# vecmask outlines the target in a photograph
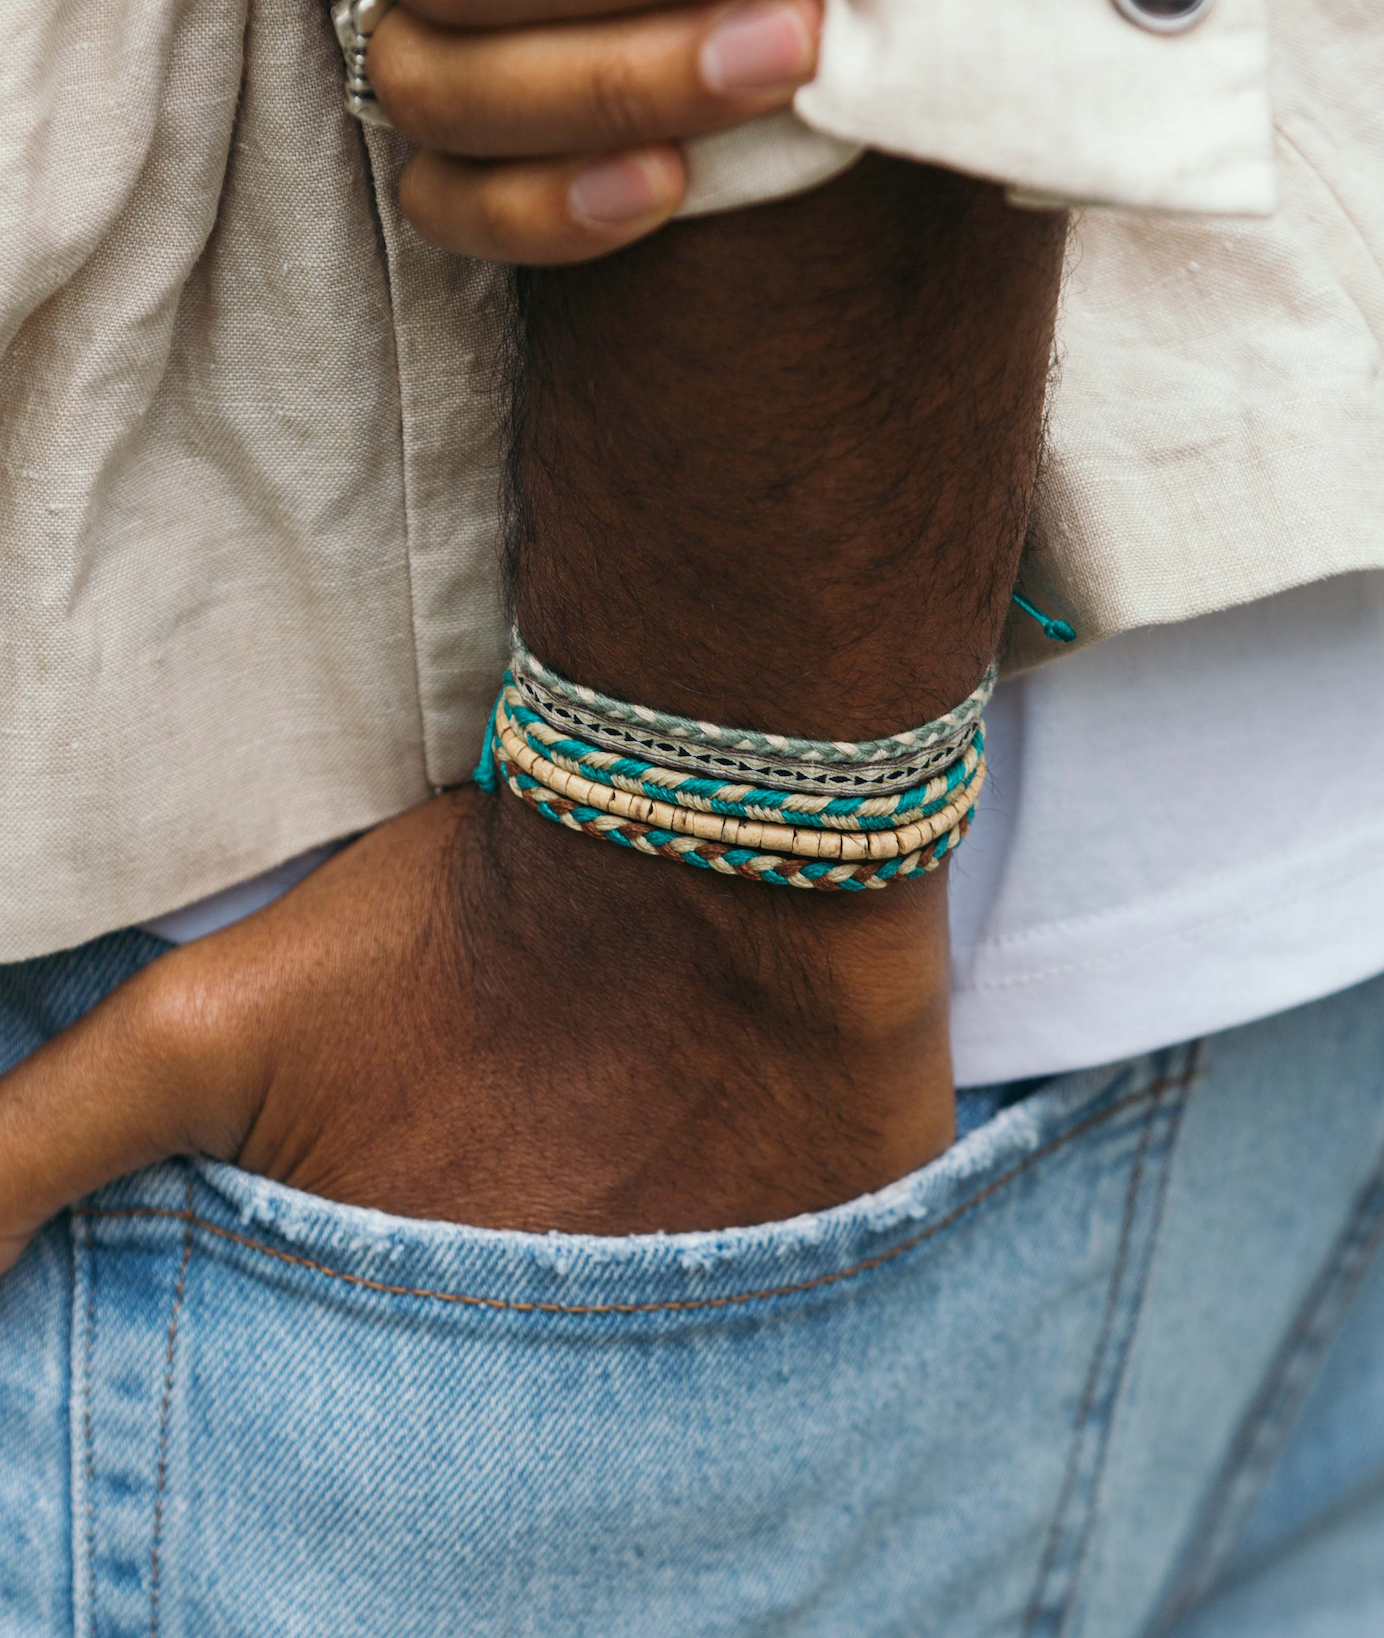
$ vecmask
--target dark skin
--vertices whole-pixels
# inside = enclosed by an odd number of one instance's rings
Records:
[[[548,824],[512,798],[463,788],[375,830],[266,912],[158,962],[0,1083],[0,1267],[49,1213],[109,1177],[172,1153],[206,1151],[335,1199],[484,1225],[615,1233],[747,1223],[825,1206],[889,1182],[943,1151],[953,1136],[944,872],[878,893],[836,896],[768,888],[630,854]],[[592,267],[522,275],[525,375],[513,464],[518,502],[512,569],[519,619],[533,650],[566,674],[619,695],[696,716],[795,734],[867,738],[920,722],[964,698],[995,651],[1022,540],[1037,454],[1064,234],[1063,219],[1009,210],[995,188],[922,167],[873,158],[818,193],[758,210],[683,225]]]

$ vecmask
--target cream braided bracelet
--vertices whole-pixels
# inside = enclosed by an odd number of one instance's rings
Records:
[[[935,868],[966,834],[986,772],[981,711],[993,685],[993,668],[963,704],[936,722],[870,742],[816,742],[719,727],[619,702],[569,682],[540,664],[516,638],[515,655],[492,712],[477,783],[490,791],[503,784],[551,821],[647,853],[775,884],[840,891],[879,887]]]
[[[637,851],[712,870],[772,884],[831,891],[880,889],[895,881],[934,870],[967,833],[969,817],[927,849],[880,863],[838,864],[755,853],[664,831],[583,808],[516,776],[518,771],[498,752],[493,766],[512,792],[545,817],[572,829],[615,842]]]
[[[945,799],[939,809],[926,817],[886,828],[863,831],[839,818],[840,829],[805,829],[773,822],[776,816],[766,810],[765,819],[724,816],[593,781],[542,756],[518,733],[502,694],[494,730],[508,760],[542,788],[574,803],[646,825],[736,847],[766,850],[806,858],[842,860],[887,859],[922,849],[955,826],[972,808],[984,776],[983,754],[972,744],[958,766],[964,772],[949,789],[945,780],[935,781],[937,797]]]

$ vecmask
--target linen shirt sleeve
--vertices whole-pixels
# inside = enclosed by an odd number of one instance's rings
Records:
[[[691,186],[683,214],[698,214],[801,191],[847,167],[867,146],[1006,184],[1017,203],[1102,205],[1178,213],[1262,216],[1274,208],[1273,136],[1268,92],[1269,32],[1263,0],[1211,0],[1202,19],[1182,33],[1160,33],[1141,27],[1109,0],[827,0],[817,79],[799,92],[792,111],[688,145]]]

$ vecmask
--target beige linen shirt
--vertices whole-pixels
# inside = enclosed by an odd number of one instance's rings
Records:
[[[36,954],[162,913],[400,810],[468,774],[504,656],[497,567],[504,272],[430,250],[399,217],[394,183],[407,148],[393,132],[361,132],[341,108],[341,67],[322,0],[16,0],[0,70],[0,961]],[[829,0],[821,73],[792,113],[694,146],[689,210],[719,209],[814,185],[873,145],[1000,180],[1024,198],[1099,202],[1080,225],[1062,309],[1062,370],[1025,587],[1092,641],[1133,626],[1182,619],[1350,569],[1384,566],[1384,8],[1369,0],[1215,1],[1204,23],[1179,37],[1142,32],[1104,0]],[[1035,632],[1017,626],[1011,664],[1043,656]]]

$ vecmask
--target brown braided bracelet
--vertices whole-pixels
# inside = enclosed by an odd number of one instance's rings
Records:
[[[601,748],[576,732],[575,707],[550,720],[551,703],[542,692],[518,690],[513,669],[504,676],[474,778],[484,790],[506,787],[547,820],[642,853],[769,884],[825,891],[874,890],[936,869],[967,834],[986,774],[981,710],[993,681],[993,667],[977,690],[948,717],[878,742],[855,744],[799,741],[668,718],[688,739],[733,736],[736,755],[774,750],[780,765],[789,754],[802,762],[779,781],[769,758],[757,762],[755,783],[726,777],[728,770],[698,772],[649,760],[649,745]],[[897,776],[901,748],[915,782],[885,790],[853,775],[850,793],[805,789],[804,769],[817,782],[823,768],[876,759]],[[545,671],[542,681],[578,697],[583,711],[599,706],[606,717],[666,727],[663,716],[597,696]],[[924,770],[924,752],[939,757]]]

